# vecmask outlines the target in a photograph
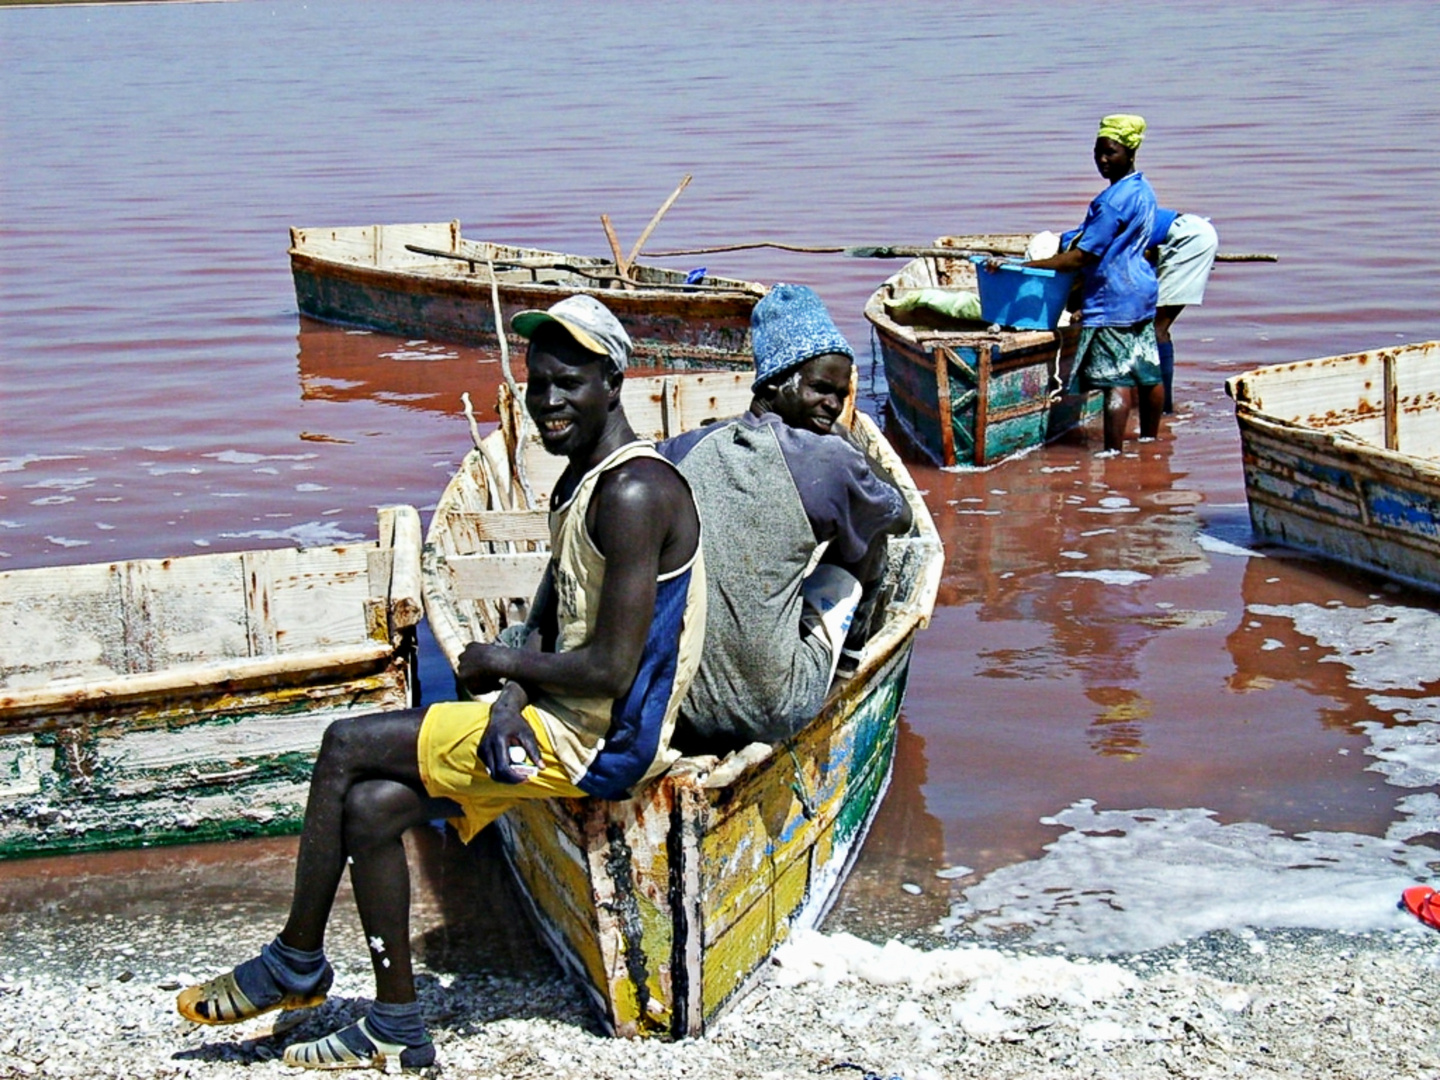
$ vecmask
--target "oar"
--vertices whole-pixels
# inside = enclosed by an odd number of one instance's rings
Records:
[[[629,263],[624,256],[617,236],[607,213],[601,213],[600,218],[603,229],[606,235],[623,288],[631,290],[634,286],[630,278]]]
[[[680,257],[766,248],[809,254],[841,254],[851,257],[866,258],[963,257],[970,255],[1019,255],[1012,246],[992,245],[985,244],[976,237],[965,239],[973,241],[964,247],[926,247],[895,245],[842,246],[820,246],[800,245],[768,240],[653,252],[651,258]],[[1231,253],[1221,252],[1215,257],[1218,262],[1279,262],[1279,255],[1262,253]]]
[[[969,247],[857,246],[843,249],[845,256],[861,258],[882,258],[947,257],[977,255],[1018,254],[1007,248],[977,245]],[[1264,253],[1233,253],[1221,252],[1215,256],[1217,262],[1239,263],[1252,262],[1279,262],[1279,255]]]

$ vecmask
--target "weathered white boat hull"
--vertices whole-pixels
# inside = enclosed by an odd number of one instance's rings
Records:
[[[381,541],[302,550],[282,549],[16,571],[0,574],[0,857],[277,833],[299,829],[310,770],[324,727],[336,717],[413,705],[414,628],[419,618],[419,516],[408,506],[381,511]]]
[[[1252,526],[1260,536],[1431,590],[1440,590],[1440,341],[1261,368],[1229,380],[1225,386],[1236,404]]]
[[[490,275],[493,263],[504,326],[519,309],[544,308],[575,293],[588,293],[602,300],[625,326],[634,343],[637,365],[676,368],[750,368],[750,312],[764,292],[763,286],[732,279],[705,277],[697,287],[686,287],[686,273],[646,265],[631,268],[637,287],[622,286],[612,261],[464,239],[455,222],[291,229],[290,259],[300,313],[320,320],[463,344],[494,345],[496,338]],[[449,258],[415,252],[413,247],[460,256]],[[524,341],[511,333],[512,342],[523,349]]]

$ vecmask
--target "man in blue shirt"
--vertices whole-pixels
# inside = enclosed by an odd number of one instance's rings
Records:
[[[1106,453],[1118,453],[1123,447],[1134,387],[1139,398],[1141,439],[1157,437],[1165,398],[1154,327],[1158,292],[1156,273],[1146,257],[1157,209],[1151,186],[1134,166],[1135,153],[1144,137],[1145,123],[1142,117],[1115,113],[1101,120],[1094,148],[1095,166],[1111,185],[1094,198],[1081,228],[1062,239],[1063,250],[1049,258],[1031,261],[1025,265],[1081,274],[1080,338],[1077,345],[1076,376],[1080,388],[1105,390],[1104,441]]]

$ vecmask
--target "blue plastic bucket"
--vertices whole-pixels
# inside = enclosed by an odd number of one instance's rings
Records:
[[[981,256],[970,256],[977,268],[977,280],[982,320],[1015,329],[1053,330],[1057,326],[1074,278],[1074,274],[1023,266],[1016,262],[1001,263],[993,272],[986,269],[987,258]]]

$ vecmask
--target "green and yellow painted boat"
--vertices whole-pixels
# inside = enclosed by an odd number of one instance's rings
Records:
[[[411,706],[417,698],[414,670],[416,627],[421,617],[419,514],[410,506],[380,508],[378,541],[25,569],[0,573],[0,858],[295,832],[303,819],[311,769],[326,725],[342,716]]]
[[[887,412],[904,443],[940,466],[984,467],[1049,441],[1099,412],[1099,396],[1058,394],[1070,381],[1079,329],[1064,319],[1057,330],[1006,330],[940,313],[948,304],[910,307],[904,301],[916,293],[932,297],[977,292],[976,269],[968,254],[976,250],[1015,255],[1023,254],[1029,235],[990,235],[938,238],[934,248],[958,250],[954,258],[943,254],[915,257],[888,279],[870,296],[863,311],[873,327],[889,390]]]
[[[904,485],[916,519],[911,534],[891,540],[887,616],[852,677],[836,683],[821,713],[788,745],[755,744],[725,758],[687,757],[629,801],[565,800],[525,803],[500,820],[504,848],[545,939],[564,965],[587,987],[603,1023],[616,1035],[681,1037],[703,1034],[748,985],[774,949],[798,928],[814,926],[823,918],[850,866],[889,782],[913,636],[929,621],[944,555],[931,517],[902,463],[866,416],[855,414],[852,429]],[[545,507],[564,460],[547,456],[531,434],[515,394],[501,391],[501,426],[470,453],[438,502],[421,559],[426,612],[437,641],[453,666],[468,641],[489,639],[522,617],[548,558]],[[658,439],[743,410],[750,403],[749,376],[735,373],[696,373],[625,381],[626,412],[638,433]]]

